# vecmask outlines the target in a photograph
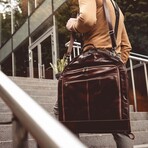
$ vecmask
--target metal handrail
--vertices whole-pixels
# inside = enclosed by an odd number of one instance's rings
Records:
[[[143,58],[130,55],[129,58],[133,60],[144,62],[148,63],[148,59]]]
[[[148,56],[136,53],[132,52],[130,52],[130,56],[131,55],[138,57],[144,58],[148,59]]]
[[[35,139],[40,146],[46,148],[52,147],[69,148],[74,146],[77,148],[86,148],[86,146],[80,142],[76,136],[75,136],[59,122],[50,115],[39,105],[28,95],[13,82],[3,73],[0,70],[0,95],[7,105],[9,106],[13,113],[25,128]]]
[[[129,57],[130,67],[128,70],[130,70],[131,74],[132,86],[133,91],[134,105],[136,113],[137,111],[137,102],[136,91],[135,84],[134,75],[134,71],[133,71],[136,66],[134,64],[133,66],[133,61],[138,61],[140,62],[140,66],[144,66],[144,72],[146,84],[147,95],[148,97],[148,73],[147,68],[148,60],[148,56],[143,55],[135,53],[133,53],[131,52]]]

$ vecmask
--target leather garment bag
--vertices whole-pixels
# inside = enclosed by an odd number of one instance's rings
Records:
[[[128,86],[127,81],[127,74],[125,66],[120,60],[117,56],[111,56],[110,51],[104,51],[94,48],[81,53],[81,54],[72,60],[65,68],[60,78],[59,77],[58,90],[59,116],[59,120],[71,130],[74,132],[83,133],[106,133],[123,132],[130,133],[131,129],[130,130],[129,107],[129,101],[127,95],[127,90]]]

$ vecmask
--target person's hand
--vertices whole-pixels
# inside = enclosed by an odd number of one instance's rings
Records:
[[[69,31],[73,31],[73,27],[72,29],[73,24],[75,24],[77,20],[77,18],[70,18],[67,22],[66,27]]]
[[[118,54],[118,57],[123,64],[125,64],[121,57],[121,54]]]

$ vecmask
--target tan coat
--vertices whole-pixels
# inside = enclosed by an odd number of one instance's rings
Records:
[[[71,26],[71,31],[79,32],[84,34],[84,45],[87,44],[93,44],[98,48],[110,48],[111,46],[111,42],[108,30],[108,26],[106,21],[105,18],[103,7],[103,0],[79,0],[79,8],[80,14],[77,19],[75,20]],[[120,9],[120,14],[118,30],[117,39],[117,53],[121,54],[121,59],[122,59],[124,63],[126,63],[128,59],[130,50],[131,50],[131,45],[129,41],[127,33],[125,28],[124,21],[124,17]],[[115,13],[114,8],[110,0],[106,0],[110,13],[113,26],[115,25]]]

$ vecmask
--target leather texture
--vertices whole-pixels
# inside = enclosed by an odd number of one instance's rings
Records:
[[[125,132],[130,133],[131,129],[130,130],[129,109],[129,102],[127,94],[128,83],[127,82],[127,74],[125,65],[121,62],[119,57],[115,54],[107,50],[105,51],[98,49],[93,48],[82,53],[71,61],[65,68],[59,79],[58,86],[58,93],[59,115],[59,120],[68,127],[71,131],[81,133],[85,132],[90,133],[104,133]]]

